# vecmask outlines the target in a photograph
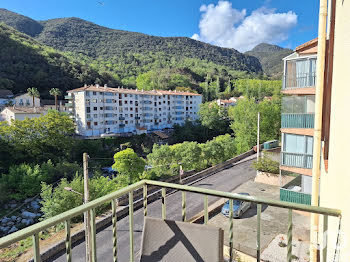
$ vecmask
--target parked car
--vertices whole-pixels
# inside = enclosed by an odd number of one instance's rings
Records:
[[[251,202],[247,202],[239,200],[233,200],[233,217],[236,218],[240,218],[251,206]],[[229,217],[229,201],[226,201],[221,210],[221,213],[227,217]],[[249,193],[238,193],[238,194],[246,196],[250,196]]]

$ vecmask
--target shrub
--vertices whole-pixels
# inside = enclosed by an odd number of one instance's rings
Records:
[[[279,162],[277,161],[272,160],[269,155],[265,153],[265,155],[264,156],[259,158],[259,160],[254,162],[253,165],[254,168],[259,171],[264,172],[275,174],[279,174]]]
[[[0,181],[0,187],[7,192],[9,198],[13,198],[19,200],[27,198],[39,193],[41,189],[41,182],[52,183],[62,177],[72,177],[80,168],[78,164],[65,162],[59,163],[55,166],[50,160],[40,165],[31,165],[23,163],[19,165],[11,166],[8,173],[1,176]]]
[[[64,187],[69,187],[78,192],[83,194],[84,190],[83,180],[82,176],[76,176],[70,183],[67,179],[63,179],[56,188],[52,188],[54,187],[43,182],[41,188],[42,207],[41,209],[44,214],[43,219],[49,218],[76,207],[83,203],[83,198],[81,195],[65,190]],[[89,180],[90,200],[96,199],[114,191],[122,187],[119,185],[117,180],[111,180],[105,177],[94,177]],[[96,213],[100,214],[110,206],[108,202],[107,204],[96,208]],[[82,215],[79,216],[72,219],[76,222],[82,219]]]

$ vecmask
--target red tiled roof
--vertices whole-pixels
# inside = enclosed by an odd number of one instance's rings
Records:
[[[156,90],[148,91],[133,89],[117,88],[113,88],[105,86],[101,86],[91,85],[90,86],[86,86],[66,91],[69,93],[82,91],[86,91],[107,92],[119,93],[130,94],[136,94],[155,95],[159,95],[157,96],[166,95],[186,95],[197,96],[201,96],[200,94],[188,92],[169,91],[163,90]]]
[[[313,39],[296,47],[295,50],[297,52],[308,47],[313,45],[317,43],[318,42],[318,38],[314,38],[316,39]]]

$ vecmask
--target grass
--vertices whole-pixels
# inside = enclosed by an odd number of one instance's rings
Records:
[[[0,261],[4,262],[8,262],[17,261],[17,258],[23,254],[26,251],[33,245],[32,238],[33,237],[29,237],[27,238],[19,241],[6,248],[0,250]],[[49,237],[52,233],[53,232],[41,232],[39,235],[40,239],[43,240]]]

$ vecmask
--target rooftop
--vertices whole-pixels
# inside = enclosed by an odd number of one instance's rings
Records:
[[[105,92],[120,93],[129,94],[159,95],[157,96],[165,95],[186,95],[197,96],[201,96],[200,94],[188,92],[169,91],[165,90],[155,90],[149,91],[121,88],[120,87],[116,88],[109,87],[106,85],[102,86],[96,85],[85,85],[84,87],[76,88],[78,89],[69,90],[66,92],[70,93],[82,91],[88,91]]]
[[[18,114],[41,114],[45,112],[46,110],[44,108],[38,107],[32,108],[34,107],[5,107],[3,111],[7,109],[12,112]]]

